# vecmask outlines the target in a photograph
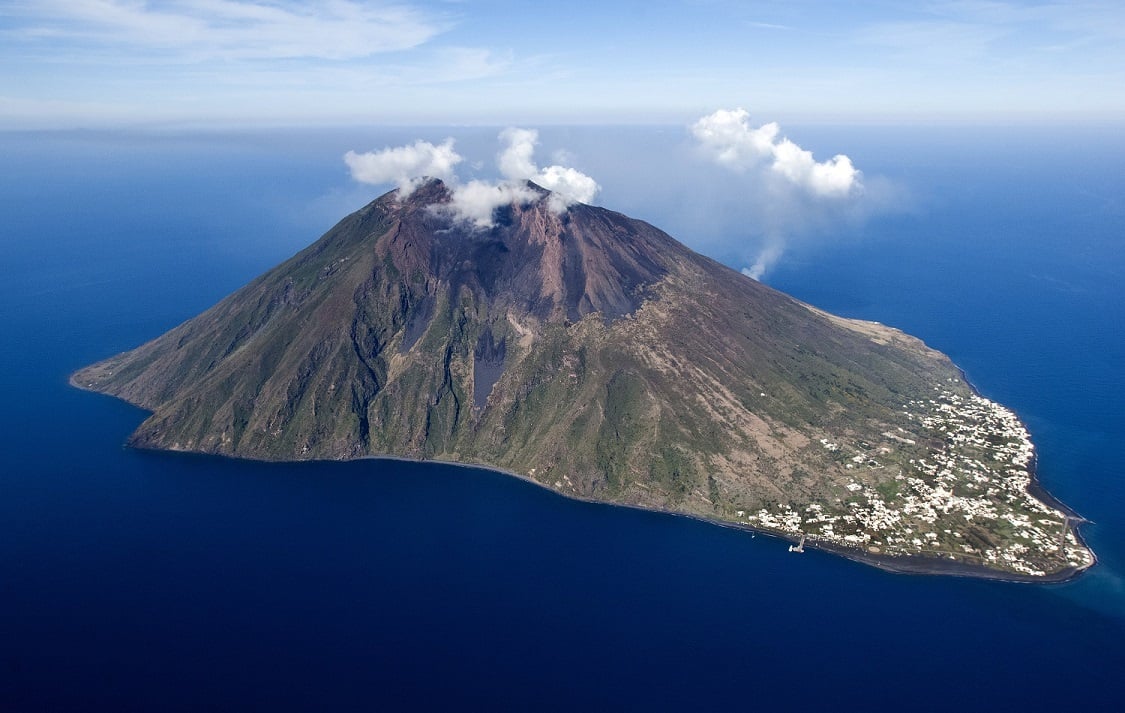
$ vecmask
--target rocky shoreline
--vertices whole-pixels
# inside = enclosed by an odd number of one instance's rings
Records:
[[[1073,581],[1089,568],[1069,568],[1053,574],[1037,577],[972,565],[963,562],[919,555],[896,556],[875,554],[858,549],[845,547],[807,537],[803,547],[819,550],[895,574],[949,576],[1019,583],[1042,584],[1057,584]],[[374,455],[345,460],[315,460],[307,461],[275,460],[235,457],[189,451],[175,451],[129,446],[136,449],[159,453],[206,458],[213,457],[256,462],[300,463],[344,463],[368,460],[413,463],[430,463],[474,470],[488,471],[519,480],[573,501],[682,517],[703,523],[766,536],[784,543],[797,544],[801,539],[787,534],[751,526],[738,522],[707,517],[668,509],[596,499],[567,493],[524,474],[490,465],[433,459],[421,459],[390,455]],[[1076,527],[1073,532],[1082,545],[1087,546]]]

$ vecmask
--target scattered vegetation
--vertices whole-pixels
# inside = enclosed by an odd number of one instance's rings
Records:
[[[154,412],[132,437],[135,445],[267,459],[345,458],[391,455],[486,464],[514,471],[571,496],[672,510],[887,556],[922,555],[1031,576],[1081,568],[1093,561],[1062,513],[1029,495],[1031,442],[1011,412],[976,397],[947,358],[894,329],[827,315],[693,253],[650,226],[601,209],[575,205],[563,220],[542,202],[512,208],[506,222],[487,234],[453,224],[430,209],[445,190],[436,183],[421,187],[406,204],[387,196],[344,220],[315,244],[202,314],[152,342],[74,374],[75,384],[122,397]],[[475,353],[483,343],[499,364],[478,392]]]

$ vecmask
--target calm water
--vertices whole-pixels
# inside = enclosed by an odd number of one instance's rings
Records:
[[[144,414],[119,402],[66,387],[70,370],[149,339],[207,306],[308,242],[370,195],[349,183],[338,157],[347,149],[398,143],[414,133],[223,135],[0,135],[0,397],[4,455],[0,481],[0,710],[335,710],[433,706],[534,709],[715,707],[738,704],[866,710],[875,708],[1041,710],[1118,703],[1125,694],[1125,493],[1118,454],[1125,429],[1125,294],[1125,144],[1107,129],[1069,137],[1065,146],[1033,130],[809,128],[797,140],[821,154],[846,150],[869,177],[883,175],[909,193],[909,211],[877,217],[837,237],[799,239],[767,281],[821,307],[902,327],[952,356],[985,394],[1016,409],[1033,430],[1046,487],[1096,523],[1084,530],[1102,564],[1076,583],[1036,586],[892,575],[816,552],[792,556],[780,542],[667,516],[575,503],[488,471],[390,462],[272,465],[129,451],[120,445]],[[676,205],[664,183],[642,191],[650,166],[620,161],[604,149],[681,152],[675,132],[556,129],[543,135],[571,149],[605,188],[601,203],[648,219],[732,264],[741,259],[720,226],[702,226],[692,240],[691,206]],[[493,152],[492,130],[464,132],[461,145]]]

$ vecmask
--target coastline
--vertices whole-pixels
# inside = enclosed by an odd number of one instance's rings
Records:
[[[820,541],[813,536],[806,536],[803,545],[892,573],[911,575],[938,575],[1027,584],[1061,584],[1075,580],[1098,563],[1098,558],[1082,536],[1078,525],[1090,522],[1048,492],[1040,485],[1037,475],[1037,459],[1033,459],[1029,469],[1031,478],[1028,490],[1035,497],[1050,506],[1061,510],[1071,518],[1071,530],[1079,543],[1091,553],[1093,560],[1087,568],[1069,567],[1058,572],[1040,577],[998,570],[940,558],[921,555],[896,556],[877,554]],[[126,446],[141,451],[199,457],[212,457],[263,463],[342,463],[369,460],[383,460],[412,463],[433,463],[448,466],[489,471],[520,480],[567,499],[579,502],[651,512],[686,518],[709,524],[771,537],[782,542],[797,543],[799,538],[774,531],[756,528],[744,523],[717,519],[670,509],[602,500],[563,492],[524,474],[489,464],[410,457],[390,454],[377,454],[337,459],[278,459],[247,457],[188,450],[176,450],[135,445],[130,438]],[[68,383],[78,389],[114,398],[151,413],[143,407],[76,381],[75,372],[68,376]],[[960,367],[956,367],[973,393],[979,395],[979,391],[965,376]]]
[[[797,543],[799,538],[739,523],[668,509],[596,499],[565,493],[525,475],[492,465],[391,455],[369,455],[348,459],[324,459],[290,460],[253,458],[192,451],[182,451],[127,445],[136,450],[193,457],[218,458],[263,463],[344,463],[366,461],[389,461],[421,464],[428,463],[474,470],[487,471],[516,479],[568,500],[589,504],[621,508],[685,518],[707,524],[770,537],[782,543]],[[1090,568],[1068,568],[1056,573],[1039,577],[1006,572],[935,557],[912,555],[899,557],[875,554],[819,541],[806,536],[805,547],[819,550],[891,573],[909,575],[935,575],[1029,584],[1060,584],[1073,581]],[[1089,549],[1077,528],[1072,528],[1079,542]],[[1095,554],[1091,567],[1098,562]]]
[[[1068,576],[1062,576],[1068,570],[1041,578],[1027,578],[1032,582],[1052,582],[1059,583],[1071,581],[1098,564],[1098,554],[1091,548],[1081,532],[1080,526],[1092,522],[1045,489],[1039,480],[1038,463],[1038,450],[1036,449],[1028,466],[1029,479],[1028,493],[1045,504],[1063,512],[1069,519],[1070,529],[1078,543],[1088,551],[1094,560],[1085,568],[1069,568],[1073,572]],[[960,366],[951,362],[963,381],[975,395],[987,399]],[[1010,411],[1026,426],[1018,412],[1009,407],[1004,406]]]

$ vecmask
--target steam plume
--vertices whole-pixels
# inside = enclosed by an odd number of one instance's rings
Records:
[[[511,127],[501,132],[499,138],[507,144],[497,157],[497,165],[504,177],[513,181],[530,180],[552,192],[551,208],[560,213],[575,202],[588,203],[593,200],[600,188],[593,178],[573,168],[555,164],[539,170],[532,157],[538,141],[538,131]]]
[[[783,243],[780,241],[768,243],[759,253],[753,265],[742,268],[741,273],[759,282],[766,271],[773,267],[780,258],[784,250]]]
[[[453,149],[454,141],[451,137],[438,146],[420,139],[412,144],[364,153],[348,152],[344,157],[354,179],[363,183],[378,184],[392,183],[397,186],[399,200],[407,198],[426,177],[440,178],[450,185],[451,199],[448,209],[454,219],[466,221],[479,228],[492,227],[494,209],[511,203],[526,204],[538,198],[538,194],[523,183],[529,180],[551,191],[548,206],[559,214],[577,202],[590,202],[601,188],[593,178],[573,168],[553,164],[540,170],[533,158],[538,139],[538,131],[511,127],[502,131],[498,137],[504,145],[495,160],[503,179],[498,181],[472,180],[462,184],[458,179],[454,169],[464,158]]]
[[[493,226],[493,217],[495,209],[512,203],[527,204],[539,196],[530,188],[525,185],[505,182],[495,183],[478,180],[472,180],[465,184],[457,185],[452,189],[451,208],[455,219],[469,221],[477,228],[487,228]]]
[[[862,189],[861,173],[855,169],[849,157],[840,153],[828,161],[816,162],[811,153],[787,138],[779,138],[780,126],[774,121],[757,128],[750,126],[748,111],[739,108],[732,110],[719,110],[698,120],[692,127],[692,133],[706,151],[720,164],[740,172],[764,165],[793,184],[817,196],[832,197],[845,197]]]
[[[354,179],[362,183],[377,184],[393,183],[398,187],[400,200],[407,198],[426,176],[449,180],[454,179],[454,167],[464,159],[453,149],[454,139],[448,138],[438,146],[420,139],[411,145],[388,147],[376,152],[357,153],[349,150],[344,157]]]
[[[750,123],[748,112],[740,107],[732,110],[721,109],[699,119],[691,127],[691,132],[705,155],[721,166],[741,174],[749,175],[756,191],[766,190],[771,196],[764,216],[770,235],[750,266],[741,271],[749,277],[759,279],[779,260],[786,247],[785,233],[815,221],[818,214],[847,209],[847,204],[863,194],[862,174],[847,155],[839,154],[825,161],[815,161],[812,153],[782,135],[779,126],[775,121],[754,128]]]

